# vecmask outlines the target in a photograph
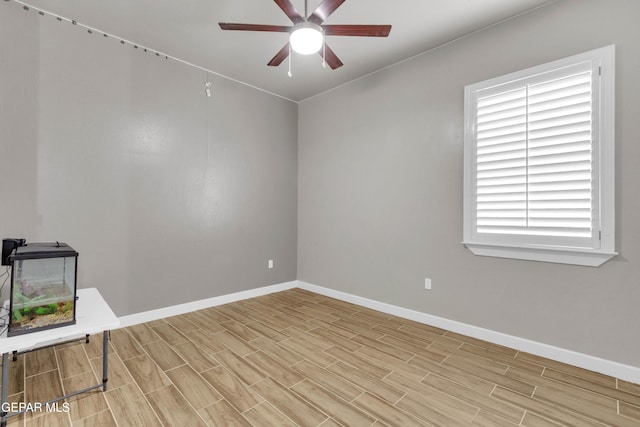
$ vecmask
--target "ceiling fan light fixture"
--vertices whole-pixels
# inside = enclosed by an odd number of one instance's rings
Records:
[[[292,49],[297,53],[307,55],[317,53],[321,48],[323,44],[323,32],[321,26],[308,22],[305,22],[295,25],[290,35],[289,41]]]

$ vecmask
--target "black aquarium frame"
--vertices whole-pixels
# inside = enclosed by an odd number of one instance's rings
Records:
[[[44,330],[52,329],[76,324],[77,281],[78,252],[65,243],[57,242],[52,243],[24,243],[13,248],[12,253],[6,258],[11,266],[11,284],[9,302],[9,313],[7,327],[7,337],[27,334]],[[37,327],[26,329],[12,330],[13,296],[15,277],[15,261],[42,259],[61,258],[75,257],[74,268],[73,311],[73,317],[70,321]]]

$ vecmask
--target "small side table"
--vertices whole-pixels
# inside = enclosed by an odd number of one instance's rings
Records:
[[[108,334],[111,329],[119,328],[120,322],[96,288],[77,289],[76,324],[7,338],[6,331],[0,336],[0,351],[2,355],[1,398],[3,404],[7,402],[8,384],[8,366],[10,354],[24,353],[46,347],[53,346],[86,337],[92,334],[103,332],[103,378],[101,383],[60,397],[47,402],[49,404],[86,392],[99,388],[106,392],[108,375]],[[23,412],[8,413],[0,409],[0,426],[5,427],[7,418],[18,415]]]

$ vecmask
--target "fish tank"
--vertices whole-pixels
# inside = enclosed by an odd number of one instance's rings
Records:
[[[30,243],[14,248],[8,258],[11,268],[11,285],[9,306],[10,318],[7,331],[7,336],[14,336],[59,327],[76,324],[76,306],[77,252],[66,243],[55,243]]]

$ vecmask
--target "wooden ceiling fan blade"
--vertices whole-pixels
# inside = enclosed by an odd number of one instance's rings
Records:
[[[278,66],[288,57],[289,53],[289,42],[269,61],[268,65],[271,66]]]
[[[291,0],[274,0],[279,7],[289,18],[294,24],[300,23],[305,21],[303,16],[298,12],[290,1]]]
[[[329,46],[325,42],[324,48],[319,51],[320,56],[323,56],[323,50],[324,54],[325,62],[334,70],[344,65],[338,57]]]
[[[291,32],[292,26],[269,25],[257,24],[230,23],[220,22],[219,25],[222,30],[228,30],[251,31],[280,32]]]
[[[325,31],[325,35],[336,36],[355,36],[378,37],[388,37],[391,29],[391,25],[324,25],[322,26]]]
[[[313,13],[308,19],[308,21],[319,25],[323,23],[345,0],[324,0],[316,9]]]

